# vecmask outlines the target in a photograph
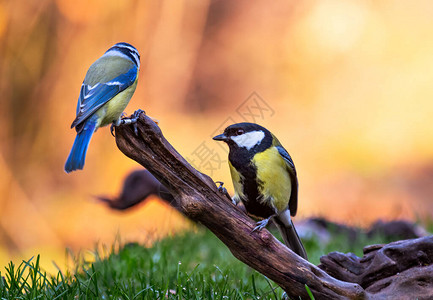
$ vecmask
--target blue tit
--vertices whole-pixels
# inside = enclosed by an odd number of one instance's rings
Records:
[[[117,43],[106,51],[102,56],[91,65],[84,79],[78,100],[76,113],[76,117],[71,126],[76,129],[77,135],[69,155],[65,164],[65,170],[67,173],[79,169],[83,169],[87,150],[89,143],[94,132],[100,127],[111,124],[118,125],[121,123],[121,115],[129,102],[137,86],[138,74],[140,66],[140,56],[136,48],[127,43]]]
[[[227,143],[229,147],[229,166],[235,191],[233,200],[236,204],[241,200],[248,214],[259,221],[254,230],[260,230],[265,227],[271,219],[275,223],[281,234],[286,245],[297,254],[307,260],[307,254],[290,217],[296,215],[298,199],[298,183],[296,170],[292,158],[272,133],[262,126],[252,123],[238,123],[230,126],[225,129],[223,134],[214,137],[213,139]]]

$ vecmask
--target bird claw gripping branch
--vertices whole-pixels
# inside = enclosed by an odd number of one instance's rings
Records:
[[[224,195],[235,205],[237,205],[236,201],[233,200],[230,196],[227,190],[223,185],[224,185],[224,182],[220,181],[216,181],[216,182],[218,185],[217,190],[218,188],[218,191]]]
[[[114,137],[114,127],[123,125],[127,125],[132,124],[133,126],[135,135],[138,136],[137,122],[141,113],[145,113],[146,112],[138,108],[129,119],[128,117],[124,117],[123,118],[124,114],[122,114],[122,118],[115,122],[113,122],[110,128],[111,133]]]

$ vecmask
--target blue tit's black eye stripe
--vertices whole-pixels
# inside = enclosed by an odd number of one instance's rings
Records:
[[[139,52],[138,51],[135,47],[130,44],[122,42],[123,43],[118,43],[112,47],[118,47],[130,50],[132,52],[138,56],[140,58]]]
[[[138,62],[139,56],[137,52],[136,51],[137,55],[138,56],[134,56],[131,50],[127,48],[119,47],[115,47],[117,46],[113,47],[110,49],[116,50],[127,56],[133,61],[134,61],[137,66],[139,65],[139,60]]]
[[[135,48],[135,47],[128,43],[124,42],[120,42],[120,43],[115,44],[115,46],[124,46],[128,47],[136,49]]]
[[[123,43],[118,43],[106,51],[106,53],[112,51],[117,51],[127,56],[128,57],[139,67],[140,63],[140,56],[138,52],[135,47],[127,43],[121,42]]]

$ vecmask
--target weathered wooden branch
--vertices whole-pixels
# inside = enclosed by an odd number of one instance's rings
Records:
[[[419,224],[405,220],[391,220],[387,221],[379,220],[375,222],[368,228],[363,229],[356,227],[331,221],[321,217],[310,217],[297,224],[302,226],[297,229],[300,236],[316,235],[321,243],[328,243],[328,234],[332,233],[340,235],[345,238],[348,244],[352,244],[365,234],[369,237],[380,235],[383,239],[390,242],[394,241],[418,238],[428,236],[428,232]],[[146,168],[132,170],[124,179],[122,188],[117,196],[97,196],[96,198],[103,202],[112,209],[122,211],[127,210],[147,201],[150,196],[156,196],[171,205],[175,205],[171,194]],[[241,201],[237,206],[245,211]],[[231,196],[227,195],[230,200]]]
[[[319,269],[296,255],[273,237],[268,231],[252,232],[254,224],[239,207],[233,206],[230,201],[218,192],[212,180],[207,176],[197,171],[188,164],[165,139],[160,130],[152,120],[141,114],[138,126],[139,132],[138,136],[127,126],[116,129],[116,140],[120,149],[127,155],[147,168],[155,177],[146,172],[140,172],[140,180],[131,175],[125,185],[131,188],[124,189],[117,202],[107,198],[99,198],[115,209],[125,209],[135,205],[143,199],[143,195],[157,194],[192,220],[200,222],[216,234],[228,247],[237,258],[275,281],[293,298],[308,298],[304,286],[308,285],[317,299],[388,299],[392,298],[405,299],[433,299],[433,236],[396,242],[385,245],[372,245],[364,248],[364,258],[359,258],[353,254],[334,252],[322,257]]]
[[[160,128],[147,116],[141,114],[137,123],[138,135],[134,133],[132,126],[122,126],[116,128],[116,141],[119,148],[124,154],[144,166],[168,189],[173,197],[174,206],[182,213],[191,219],[201,223],[212,231],[230,250],[235,257],[274,281],[284,289],[289,296],[296,299],[300,296],[305,299],[309,298],[305,286],[310,288],[316,299],[368,299],[368,294],[357,284],[341,281],[330,276],[322,270],[295,254],[271,235],[267,230],[252,232],[255,225],[253,221],[218,191],[212,179],[194,169],[167,141],[162,134]]]

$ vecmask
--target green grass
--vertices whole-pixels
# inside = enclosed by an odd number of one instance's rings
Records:
[[[189,232],[159,241],[148,249],[137,244],[126,244],[116,251],[114,245],[106,259],[101,258],[98,251],[95,251],[95,263],[90,263],[77,258],[74,270],[65,274],[59,271],[56,275],[47,275],[39,265],[39,256],[15,266],[11,263],[0,272],[0,291],[1,299],[281,299],[283,291],[274,283],[234,258],[229,251],[213,234],[206,230],[200,229],[196,232]],[[362,249],[364,245],[385,242],[378,237],[371,239],[364,238],[349,246],[346,237],[336,235],[328,246],[321,246],[315,239],[304,241],[311,263],[318,264],[320,256],[332,251],[353,252],[358,255],[362,255]]]

